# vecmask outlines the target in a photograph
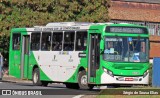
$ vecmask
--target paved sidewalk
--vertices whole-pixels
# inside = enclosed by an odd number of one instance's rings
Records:
[[[9,75],[4,75],[2,79],[2,82],[6,82],[19,83],[32,83],[32,81],[30,80],[19,79]]]

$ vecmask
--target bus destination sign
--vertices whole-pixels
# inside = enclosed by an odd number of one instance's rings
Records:
[[[132,33],[135,34],[133,33],[138,34],[147,34],[147,29],[146,28],[138,27],[132,27],[118,26],[110,26],[106,27],[106,32],[119,33]]]
[[[77,26],[68,27],[70,26],[64,26],[62,27],[46,27],[40,28],[38,27],[34,28],[34,31],[52,31],[65,30],[79,30],[81,28]]]

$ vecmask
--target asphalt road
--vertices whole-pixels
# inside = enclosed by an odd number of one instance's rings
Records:
[[[35,91],[39,92],[37,94],[38,96],[34,96],[35,97],[31,96],[34,98],[44,98],[46,96],[46,98],[72,98],[79,95],[90,95],[99,93],[101,91],[98,89],[93,89],[92,91],[86,90],[85,90],[69,89],[64,86],[66,85],[60,84],[50,84],[46,87],[38,86],[33,86],[32,83],[16,83],[4,82],[0,82],[0,89],[3,90],[11,90],[12,94],[12,97],[12,98],[16,98],[20,97],[21,98],[22,96],[21,94],[25,94],[26,91],[27,93],[27,97],[26,95],[24,96],[23,97],[23,98],[27,98],[29,97],[28,94],[29,91]],[[0,98],[2,97],[5,98],[10,98],[11,96],[5,96],[1,95]],[[21,92],[20,94],[18,97],[16,94],[18,94],[17,91]],[[42,94],[43,96],[39,96],[40,95]],[[0,93],[2,94],[2,90]],[[43,95],[45,94],[47,94],[47,95]],[[23,91],[24,93],[22,93]],[[14,96],[13,95],[14,94],[15,94]]]

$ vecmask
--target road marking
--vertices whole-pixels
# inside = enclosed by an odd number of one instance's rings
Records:
[[[71,98],[80,98],[85,95],[78,95]]]
[[[98,90],[106,89],[109,87],[107,86],[95,86],[94,89],[100,89]]]

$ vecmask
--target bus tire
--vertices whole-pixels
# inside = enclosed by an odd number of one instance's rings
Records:
[[[40,73],[38,68],[35,68],[32,75],[32,79],[33,85],[38,86],[42,86],[42,82],[40,80]]]
[[[94,86],[93,85],[89,85],[87,82],[87,78],[86,71],[82,70],[84,71],[80,71],[78,75],[78,84],[81,90],[82,89],[87,89],[92,90]]]

